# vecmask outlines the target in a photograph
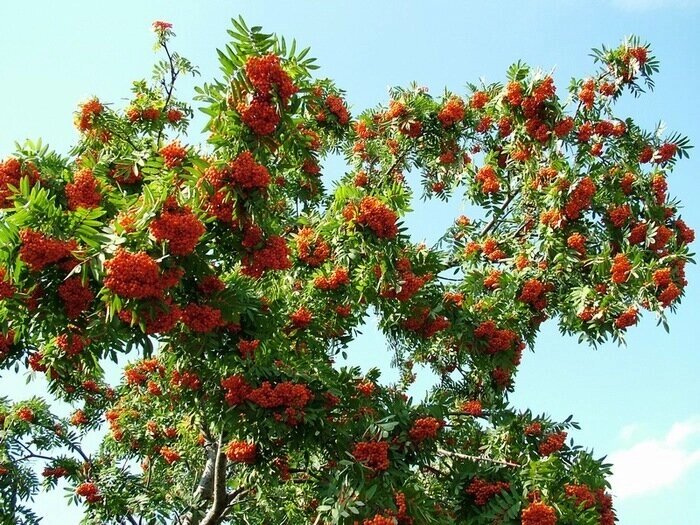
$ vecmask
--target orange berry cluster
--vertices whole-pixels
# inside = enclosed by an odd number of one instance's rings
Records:
[[[173,448],[166,446],[162,446],[159,452],[160,454],[168,464],[172,464],[180,460],[181,456],[179,452]]]
[[[567,437],[567,433],[563,431],[559,432],[556,432],[549,434],[545,437],[544,441],[540,443],[538,450],[540,455],[545,456],[551,455],[551,454],[560,450],[563,446]]]
[[[230,461],[240,463],[251,464],[255,462],[257,453],[257,446],[253,443],[235,440],[230,442],[229,442],[225,450],[225,455]]]
[[[342,286],[348,285],[350,283],[348,269],[343,267],[336,267],[328,277],[324,276],[319,276],[314,279],[314,286],[321,290],[328,291],[335,290]]]
[[[103,284],[114,293],[124,298],[142,299],[149,298],[161,298],[165,289],[176,285],[182,273],[175,270],[161,274],[161,269],[156,261],[144,252],[132,253],[120,248],[113,258],[105,262],[106,276]]]
[[[476,182],[480,184],[481,193],[488,194],[497,193],[500,189],[500,181],[493,167],[489,165],[486,165],[479,169],[475,178]]]
[[[590,207],[594,195],[596,191],[596,187],[593,181],[588,177],[583,177],[578,183],[570,195],[564,209],[564,213],[569,220],[575,220],[579,218],[581,214],[581,212]]]
[[[99,501],[103,498],[99,493],[98,487],[94,483],[90,482],[84,482],[76,487],[76,494],[81,497],[85,498],[88,503],[94,503]]]
[[[629,277],[632,267],[631,263],[625,254],[617,253],[613,259],[613,263],[611,269],[611,279],[614,283],[619,284],[626,282]]]
[[[433,417],[426,417],[418,419],[414,422],[412,427],[409,431],[409,438],[416,443],[420,443],[428,439],[435,439],[440,429],[444,426],[444,422]]]
[[[499,329],[494,321],[488,320],[482,322],[474,331],[475,337],[486,340],[486,347],[485,351],[489,354],[493,354],[506,351],[512,348],[515,343],[519,341],[516,333],[509,329]]]
[[[73,276],[62,282],[58,289],[59,296],[63,303],[66,314],[69,318],[74,319],[78,317],[86,311],[94,299],[95,295],[87,284],[83,284],[82,279],[77,276]],[[3,295],[0,292],[0,297]]]
[[[358,462],[362,463],[369,468],[378,471],[388,470],[389,466],[389,460],[388,455],[389,447],[389,443],[384,441],[371,441],[367,442],[360,442],[356,443],[353,449],[352,454]]]
[[[164,211],[160,216],[152,221],[149,226],[150,231],[158,242],[168,242],[168,245],[170,253],[177,256],[190,255],[206,230],[202,223],[191,211],[189,207],[184,208]]]
[[[300,229],[297,235],[296,242],[299,259],[311,267],[319,267],[330,255],[330,248],[328,244],[309,227],[305,227]]]
[[[23,177],[28,177],[30,186],[32,186],[38,182],[40,177],[39,173],[35,166],[30,162],[21,162],[18,158],[10,157],[0,163],[0,208],[5,208],[11,205],[11,197],[15,191],[10,188],[10,185],[16,189],[20,187],[20,182]]]
[[[531,279],[526,281],[519,297],[517,298],[521,301],[531,305],[536,310],[543,310],[547,305],[547,299],[545,295],[547,292],[551,291],[551,285],[543,283],[536,279]]]
[[[575,250],[582,256],[586,256],[586,247],[585,245],[586,241],[586,237],[580,233],[577,232],[570,235],[567,239],[567,246]]]
[[[182,165],[187,156],[187,151],[185,147],[181,146],[179,142],[175,141],[161,148],[159,152],[163,158],[165,167],[171,169]]]
[[[293,83],[288,73],[282,69],[280,62],[279,57],[273,54],[268,54],[260,57],[252,56],[247,59],[245,66],[245,71],[248,78],[256,91],[256,95],[269,97],[275,90],[284,105],[286,104],[291,96],[299,90]]]
[[[181,310],[181,320],[189,330],[199,333],[209,333],[226,324],[219,309],[208,305],[194,303],[190,303]]]
[[[483,409],[481,401],[477,400],[468,400],[461,404],[460,411],[472,416],[477,417],[483,415]]]
[[[343,211],[344,218],[349,221],[354,220],[359,224],[368,227],[378,238],[389,239],[395,238],[398,233],[398,228],[396,224],[398,217],[394,211],[392,210],[378,198],[370,196],[365,196],[360,201],[359,206],[355,204],[348,204]]]
[[[76,126],[80,132],[85,132],[90,131],[94,126],[95,117],[102,113],[104,107],[97,98],[93,98],[80,105],[79,109],[79,113],[76,119]]]
[[[335,116],[339,124],[343,126],[349,122],[350,118],[350,114],[345,103],[341,97],[331,94],[326,97],[325,104],[329,112]]]
[[[75,240],[65,241],[54,239],[32,229],[23,229],[19,234],[21,245],[19,252],[20,258],[30,269],[35,272],[40,271],[50,265],[71,257],[71,252],[77,249],[77,243]]]
[[[556,525],[557,521],[557,514],[555,509],[539,501],[531,502],[522,512],[521,517],[521,525]]]
[[[486,505],[492,497],[502,492],[510,489],[509,483],[505,482],[489,482],[481,478],[475,477],[472,480],[469,486],[465,489],[466,493],[472,496],[476,505],[481,506]]]
[[[443,127],[449,127],[461,121],[465,115],[465,105],[462,99],[457,97],[451,97],[442,107],[438,114],[438,119],[441,123]]]
[[[66,184],[65,191],[68,202],[68,206],[71,211],[75,211],[79,208],[92,209],[99,206],[102,198],[97,181],[94,177],[92,170],[84,169],[76,173],[71,183]]]
[[[624,329],[637,323],[639,311],[634,307],[630,307],[619,315],[615,321],[615,326],[619,329]]]

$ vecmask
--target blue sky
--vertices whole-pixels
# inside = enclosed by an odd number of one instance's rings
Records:
[[[130,80],[150,76],[153,37],[149,25],[157,19],[173,22],[178,37],[174,47],[200,67],[204,80],[217,74],[215,47],[224,45],[230,17],[242,14],[250,25],[259,25],[310,46],[322,67],[320,74],[336,79],[356,111],[387,100],[387,87],[416,81],[437,94],[445,85],[460,93],[467,81],[502,81],[507,66],[518,59],[554,71],[560,90],[572,76],[583,76],[592,69],[589,49],[602,43],[616,45],[624,35],[634,33],[651,42],[662,66],[655,92],[619,105],[619,116],[632,116],[649,129],[661,119],[700,146],[700,125],[696,92],[700,83],[700,39],[692,36],[700,25],[700,1],[692,0],[505,1],[501,2],[412,1],[205,1],[165,0],[102,2],[79,0],[20,2],[5,0],[0,3],[0,72],[0,159],[13,150],[13,141],[40,137],[63,153],[76,139],[71,113],[79,102],[93,95],[120,105],[129,94]],[[628,347],[605,346],[595,351],[560,336],[552,323],[545,326],[534,353],[526,353],[517,381],[513,404],[564,418],[572,413],[584,427],[573,438],[618,462],[613,484],[620,523],[638,525],[691,523],[700,513],[700,383],[697,379],[700,357],[696,330],[700,323],[700,273],[694,265],[688,270],[689,291],[667,334],[648,317],[628,336]],[[686,222],[700,229],[700,153],[680,163],[670,182],[671,193],[682,198]],[[461,211],[461,203],[425,207],[417,202],[417,211],[407,221],[417,239],[431,239]],[[352,349],[350,361],[366,366],[388,367],[389,357],[376,330],[370,325]],[[63,525],[79,521],[74,510],[64,510],[60,491],[36,502],[48,525]],[[38,385],[24,386],[24,378],[0,378],[0,394],[18,398],[31,395]],[[192,83],[180,86],[180,98],[188,99]],[[199,124],[191,129],[190,140],[197,143]],[[428,383],[427,379],[419,383],[416,393]]]

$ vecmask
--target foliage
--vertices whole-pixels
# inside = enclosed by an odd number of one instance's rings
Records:
[[[85,507],[83,523],[286,523],[439,524],[444,523],[609,524],[615,521],[607,480],[611,466],[566,438],[577,423],[513,410],[507,402],[521,354],[547,318],[556,318],[562,331],[593,344],[622,338],[645,308],[665,322],[665,310],[676,308],[686,284],[683,271],[694,235],[678,215],[678,203],[668,198],[666,177],[690,146],[683,136],[647,132],[613,114],[615,102],[628,90],[635,95],[652,88],[659,62],[637,38],[593,52],[600,69],[588,78],[571,80],[566,96],[560,98],[552,77],[519,62],[508,69],[505,83],[471,86],[466,97],[448,91],[436,98],[417,86],[392,89],[389,103],[351,117],[340,90],[330,80],[317,78],[309,50],[233,19],[230,44],[218,51],[223,78],[202,84],[196,96],[208,118],[206,145],[181,144],[193,110],[175,97],[176,78],[197,72],[190,62],[170,50],[171,25],[156,21],[157,46],[167,57],[155,65],[153,82],[135,81],[132,99],[124,110],[90,99],[75,114],[81,139],[67,158],[28,142],[0,164],[0,366],[8,373],[46,374],[52,396],[76,408],[70,419],[56,417],[45,400],[0,401],[0,512],[5,523],[38,523],[26,502],[65,477],[72,501]],[[435,247],[413,244],[400,219],[410,211],[412,177],[420,177],[423,197],[445,200],[458,193],[484,212],[479,218],[458,217]],[[334,364],[373,312],[390,342],[403,377],[400,385],[381,385],[378,374]],[[428,364],[442,380],[420,403],[406,397],[415,364]],[[339,152],[349,168],[330,191],[321,182],[322,161]],[[109,359],[124,366],[122,382],[113,388],[104,381],[103,364]],[[106,425],[109,431],[93,455],[82,450],[85,435]]]

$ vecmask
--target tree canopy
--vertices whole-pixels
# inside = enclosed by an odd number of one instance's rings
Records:
[[[50,395],[76,408],[69,419],[54,416],[50,399],[0,400],[0,517],[3,523],[38,523],[27,501],[65,479],[75,503],[84,507],[84,524],[348,524],[377,525],[442,524],[609,525],[616,521],[607,479],[612,466],[567,438],[578,424],[512,408],[508,401],[523,350],[534,346],[539,326],[549,318],[588,345],[620,340],[646,309],[666,327],[666,312],[676,309],[685,288],[684,268],[694,234],[678,214],[678,202],[668,195],[667,176],[691,146],[681,134],[646,130],[614,113],[618,99],[650,90],[659,65],[649,45],[632,36],[616,47],[593,50],[594,73],[571,81],[562,96],[551,74],[517,61],[499,83],[469,84],[466,95],[447,91],[435,97],[417,85],[390,90],[390,101],[352,116],[339,86],[317,75],[309,50],[233,19],[228,46],[218,52],[222,78],[201,84],[194,99],[208,117],[203,145],[184,142],[193,107],[175,96],[176,81],[198,70],[172,49],[172,25],[156,21],[153,27],[163,59],[155,64],[152,81],[136,81],[127,107],[117,107],[94,98],[81,104],[74,117],[81,138],[66,157],[39,143],[26,143],[0,163],[0,370],[46,375]],[[434,246],[414,243],[404,225],[415,192],[425,199],[463,198],[478,210],[474,217],[459,216]],[[402,375],[398,384],[382,384],[378,372],[341,366],[346,349],[370,314],[376,316]],[[441,379],[422,401],[406,397],[419,365],[428,365]],[[342,156],[346,169],[328,189],[322,182],[323,161]],[[103,376],[110,360],[123,368],[121,383],[110,386]],[[108,428],[96,452],[83,448],[85,435]]]

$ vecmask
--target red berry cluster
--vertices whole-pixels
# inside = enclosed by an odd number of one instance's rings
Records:
[[[350,114],[344,101],[340,96],[330,94],[325,98],[325,105],[329,112],[335,116],[339,124],[342,126],[346,125],[350,119]]]
[[[93,129],[95,122],[95,117],[101,114],[105,107],[95,98],[93,98],[80,105],[78,114],[75,122],[79,131],[86,132]]]
[[[182,271],[175,269],[161,273],[161,269],[157,262],[144,252],[133,253],[120,249],[113,258],[105,262],[106,276],[103,284],[114,293],[124,298],[142,299],[149,298],[161,298],[165,289],[176,285],[182,275]]]
[[[310,325],[313,319],[313,313],[305,307],[301,306],[294,312],[290,316],[290,320],[292,324],[295,328],[303,329]]]
[[[438,119],[441,123],[443,127],[449,127],[463,120],[465,115],[465,105],[463,100],[457,97],[453,97],[446,101],[445,103],[438,113]]]
[[[229,461],[239,463],[252,464],[255,462],[257,454],[257,446],[253,443],[245,441],[234,440],[234,441],[229,442],[225,450],[225,454]]]
[[[397,261],[396,266],[398,273],[398,289],[390,289],[382,291],[382,296],[386,298],[393,298],[403,302],[407,301],[413,297],[425,284],[433,279],[433,275],[429,273],[419,276],[413,273],[410,259],[403,257]]]
[[[76,487],[76,494],[81,497],[85,498],[88,503],[94,503],[100,501],[102,497],[99,492],[98,488],[96,484],[91,482],[84,482]]]
[[[183,256],[191,254],[202,236],[206,230],[201,221],[194,215],[189,207],[164,210],[159,217],[153,220],[149,226],[150,231],[158,242],[168,242],[168,245],[170,253],[177,256]]]
[[[398,217],[394,211],[392,210],[378,198],[370,196],[364,196],[358,205],[354,204],[348,204],[343,211],[343,215],[346,220],[350,221],[354,220],[359,224],[368,227],[378,238],[393,239],[398,233],[398,228],[396,224]]]
[[[40,177],[39,173],[35,166],[29,161],[22,162],[18,158],[10,157],[0,163],[0,208],[5,208],[11,205],[11,197],[15,191],[9,187],[11,186],[17,189],[20,187],[20,182],[23,177],[27,176],[31,187],[38,182]]]
[[[88,285],[83,283],[81,278],[77,276],[73,276],[64,281],[58,288],[58,293],[63,303],[66,314],[69,318],[74,319],[78,317],[88,309],[95,297],[91,289]]]
[[[574,499],[577,506],[581,506],[586,509],[594,507],[596,503],[596,499],[594,494],[588,486],[584,485],[570,484],[566,484],[564,488],[566,496]]]
[[[526,281],[519,297],[517,298],[521,301],[531,305],[534,309],[539,311],[544,309],[547,305],[548,302],[545,294],[551,290],[552,285],[543,283],[536,279],[531,279]]]
[[[201,386],[201,380],[196,373],[188,371],[183,371],[173,370],[170,382],[170,385],[176,388],[182,388],[192,390],[199,390]]]
[[[6,334],[0,332],[0,361],[9,355],[14,341],[15,333],[11,330]]]
[[[388,455],[389,449],[389,443],[384,441],[370,441],[368,442],[360,442],[356,443],[353,449],[352,454],[356,460],[371,469],[378,471],[388,470],[389,466],[389,459]]]
[[[59,467],[45,467],[42,473],[42,476],[47,477],[58,478],[66,476],[68,473],[68,469],[59,466]]]
[[[472,496],[476,505],[481,506],[486,505],[492,497],[502,492],[510,489],[509,483],[505,482],[489,482],[481,478],[475,477],[472,480],[469,486],[465,489],[466,493]]]
[[[319,289],[325,291],[336,290],[340,287],[350,284],[348,269],[343,267],[336,267],[328,277],[324,276],[319,276],[314,279],[314,286]]]
[[[581,214],[581,212],[590,207],[594,195],[596,191],[596,187],[593,181],[588,177],[583,177],[578,183],[570,195],[564,209],[564,213],[569,220],[575,220],[579,218]]]
[[[639,311],[634,307],[630,307],[622,313],[616,318],[615,322],[615,326],[619,329],[624,329],[637,323]]]
[[[275,131],[280,121],[280,117],[275,108],[265,97],[254,97],[250,103],[246,104],[241,103],[236,107],[241,116],[243,123],[251,129],[256,135],[263,136],[268,135]]]
[[[319,267],[330,255],[330,247],[315,231],[307,226],[299,230],[296,239],[296,243],[299,259],[311,267]]]
[[[284,238],[274,235],[267,238],[263,247],[255,250],[250,254],[243,258],[243,264],[242,273],[250,277],[259,278],[266,272],[270,270],[285,270],[291,267],[292,263],[289,257],[290,251]]]
[[[239,405],[245,401],[252,390],[252,387],[248,384],[243,376],[236,374],[225,378],[221,380],[221,385],[225,392],[225,401],[231,406]]]
[[[613,258],[613,263],[611,269],[611,279],[614,283],[619,284],[626,282],[629,277],[632,267],[631,263],[625,254],[619,253]]]
[[[286,104],[291,96],[299,90],[293,83],[288,73],[282,69],[279,57],[273,54],[268,54],[260,57],[252,56],[247,59],[245,66],[245,71],[247,76],[255,90],[257,95],[264,96],[269,96],[276,92],[283,104]]]
[[[240,340],[237,346],[242,358],[244,359],[248,359],[253,357],[258,347],[259,347],[260,341],[256,339],[252,340]]]
[[[77,244],[76,240],[64,241],[49,237],[40,232],[30,229],[23,229],[19,234],[21,245],[19,252],[20,258],[32,271],[40,271],[50,265],[71,257],[71,252],[77,249]]]
[[[175,141],[161,148],[159,152],[164,161],[165,168],[171,169],[182,165],[187,156],[187,150],[185,147],[181,146],[179,142]]]
[[[474,331],[475,337],[486,340],[486,346],[485,351],[489,354],[495,354],[500,352],[504,352],[512,348],[518,341],[518,337],[516,333],[509,329],[499,329],[494,321],[488,320],[481,323]]]
[[[557,514],[555,509],[539,501],[534,501],[522,511],[521,518],[521,525],[556,525],[557,521]]]
[[[260,407],[269,409],[274,408],[285,407],[297,409],[303,409],[313,398],[313,394],[309,388],[303,384],[286,381],[273,386],[268,382],[264,382],[260,387],[253,390],[248,394],[247,399]]]
[[[221,311],[217,308],[207,305],[192,303],[181,309],[181,320],[189,330],[199,333],[209,333],[227,324],[222,317]]]
[[[245,190],[264,189],[270,184],[271,177],[266,167],[256,162],[251,152],[245,151],[239,155],[229,164],[227,173],[225,174],[230,182]]]
[[[80,334],[73,332],[57,335],[55,341],[57,346],[66,356],[74,356],[80,354],[86,346],[90,344],[90,339],[82,336]]]
[[[418,418],[413,424],[412,428],[409,431],[409,438],[415,443],[420,443],[428,439],[435,439],[440,429],[444,426],[444,422],[433,417]]]
[[[8,277],[5,269],[0,267],[0,300],[12,298],[16,290],[15,286],[8,280]]]
[[[73,182],[66,184],[65,191],[68,202],[68,206],[71,211],[75,211],[79,208],[93,209],[99,206],[102,198],[97,181],[94,176],[92,170],[84,169],[76,173],[73,178]]]
[[[548,434],[545,438],[540,444],[538,448],[539,454],[542,456],[548,456],[555,452],[559,451],[563,446],[567,437],[567,433],[563,431]]]
[[[497,193],[500,189],[500,182],[496,173],[493,167],[489,165],[486,165],[479,169],[476,175],[475,179],[478,184],[480,184],[481,193],[488,194]]]
[[[124,374],[128,385],[143,385],[150,376],[154,375],[161,378],[165,373],[165,369],[155,357],[150,359],[145,359],[126,368]]]
[[[425,307],[415,309],[412,315],[403,322],[402,326],[408,330],[418,333],[423,339],[429,339],[437,333],[450,327],[451,323],[445,316],[439,315],[431,317],[430,312],[430,308]]]

